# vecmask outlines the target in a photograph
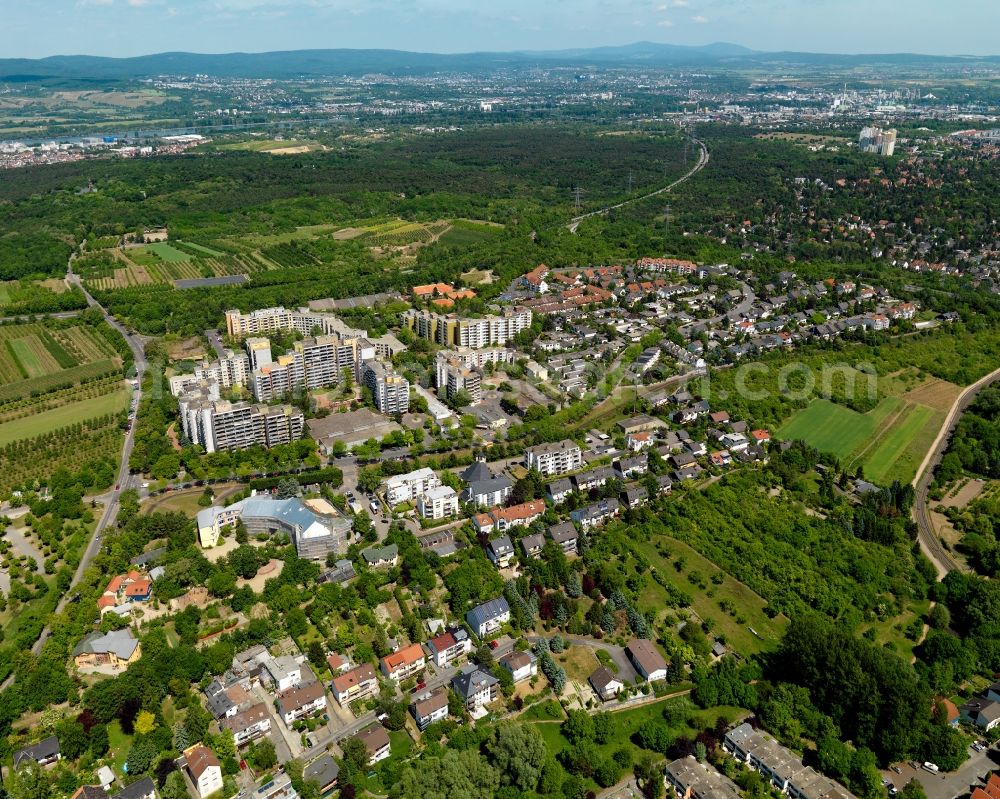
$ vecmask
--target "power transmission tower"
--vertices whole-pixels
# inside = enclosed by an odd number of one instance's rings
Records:
[[[628,186],[627,195],[631,195],[632,191],[633,179],[633,175],[631,170],[629,170],[628,177]]]
[[[581,190],[578,184],[574,189],[575,201],[575,209],[578,213],[581,208]]]

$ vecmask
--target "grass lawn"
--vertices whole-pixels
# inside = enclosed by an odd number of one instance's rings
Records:
[[[69,404],[47,411],[7,422],[0,426],[0,446],[22,439],[35,437],[53,430],[71,425],[82,420],[106,415],[124,410],[129,405],[130,391],[124,387],[112,393]]]
[[[592,650],[584,646],[570,646],[564,652],[554,655],[554,659],[566,670],[568,679],[580,682],[586,682],[587,678],[601,665]]]
[[[886,485],[897,479],[904,483],[910,481],[942,423],[951,399],[960,389],[952,384],[931,379],[904,394],[885,398],[870,412],[861,414],[824,399],[816,400],[792,416],[778,431],[778,436],[787,439],[801,439],[818,449],[838,457],[850,472],[860,463],[867,479],[877,484]],[[906,388],[900,382],[897,388]]]
[[[560,704],[556,700],[548,699],[531,705],[519,718],[522,721],[544,721],[561,720],[565,718],[565,714]]]
[[[781,439],[801,439],[820,450],[830,453],[841,459],[845,459],[862,446],[875,430],[875,423],[872,418],[824,399],[812,401],[807,407],[796,413],[780,428],[777,434]]]
[[[184,241],[178,241],[177,243],[182,244],[185,249],[194,251],[205,255],[215,257],[222,257],[227,254],[196,243]]]
[[[122,730],[119,721],[115,720],[108,724],[108,732],[110,747],[107,757],[111,760],[114,771],[120,776],[125,774],[123,767],[132,743],[132,736],[126,735]]]
[[[143,513],[179,511],[193,518],[203,507],[197,502],[204,493],[204,488],[189,489],[169,492],[154,498],[143,506]]]
[[[38,336],[33,335],[25,337],[9,340],[9,346],[29,378],[33,378],[57,371],[61,368]]]
[[[908,482],[913,477],[923,453],[912,452],[911,445],[924,430],[932,432],[927,443],[928,448],[934,439],[933,430],[941,425],[930,424],[935,416],[943,418],[943,415],[928,407],[907,403],[905,411],[887,433],[878,442],[864,462],[864,470],[867,477],[878,485],[890,484],[893,479],[898,477],[904,482]],[[904,456],[908,453],[912,455],[904,461]]]
[[[691,596],[693,609],[701,619],[711,618],[715,623],[714,633],[724,635],[728,644],[743,654],[750,654],[774,647],[783,635],[787,622],[784,617],[769,618],[763,609],[767,602],[748,587],[725,572],[722,583],[715,585],[710,578],[723,570],[683,542],[664,536],[657,536],[652,542],[636,542],[636,547],[656,570],[672,585]],[[651,609],[658,613],[665,608],[667,597],[666,589],[650,578],[640,594],[640,609]],[[687,580],[687,574],[698,572],[706,580],[707,587],[703,589]],[[665,544],[667,551],[673,555],[673,560],[668,560],[658,551],[657,544]],[[720,601],[727,601],[734,608],[735,616],[720,608]],[[674,566],[680,557],[685,561],[680,573]],[[759,638],[750,631],[751,627],[758,632]],[[743,623],[737,620],[737,616],[742,617]]]

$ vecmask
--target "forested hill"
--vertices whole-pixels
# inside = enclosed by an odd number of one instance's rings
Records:
[[[999,61],[1000,56],[970,58],[913,54],[843,55],[787,52],[779,53],[757,52],[735,44],[718,43],[701,46],[687,46],[646,42],[627,45],[554,51],[442,54],[380,49],[333,49],[215,54],[172,52],[125,58],[110,58],[82,55],[56,56],[40,59],[0,59],[0,80],[125,80],[165,74],[187,74],[204,73],[222,77],[254,77],[279,79],[301,76],[355,75],[376,72],[395,74],[427,74],[444,71],[490,72],[495,70],[544,65],[626,65],[663,66],[713,64],[784,63],[817,64],[942,63],[968,60]]]

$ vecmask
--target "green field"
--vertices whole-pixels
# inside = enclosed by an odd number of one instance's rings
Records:
[[[185,262],[191,260],[191,256],[167,243],[160,242],[152,244],[146,246],[149,250],[156,254],[159,258],[168,263],[174,263]]]
[[[60,368],[53,356],[46,350],[44,342],[36,336],[27,337],[9,340],[9,345],[12,353],[21,365],[28,379],[38,377]]]
[[[80,421],[124,410],[129,403],[130,391],[123,387],[113,393],[62,406],[51,410],[6,422],[0,428],[0,446],[23,439],[32,438],[51,431],[74,424]]]
[[[862,465],[865,478],[877,484],[886,485],[895,480],[906,482],[912,479],[919,464],[932,442],[943,419],[944,412],[903,397],[884,398],[870,413],[862,414],[824,399],[816,400],[792,416],[777,432],[781,439],[801,439],[820,450],[836,456],[849,472]]]
[[[214,257],[223,257],[225,253],[192,242],[178,241],[177,244],[188,250],[193,250],[198,253]]]
[[[875,423],[868,415],[864,415],[824,399],[814,401],[808,406],[791,417],[778,431],[778,436],[783,439],[801,439],[820,450],[830,453],[843,460],[865,444],[874,431]]]

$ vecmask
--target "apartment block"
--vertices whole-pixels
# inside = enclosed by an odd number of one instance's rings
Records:
[[[314,335],[317,331],[321,334],[333,334],[345,337],[366,337],[366,331],[351,328],[340,319],[329,314],[316,313],[303,309],[292,311],[280,306],[258,310],[245,314],[238,310],[230,310],[226,312],[226,323],[228,334],[237,337],[255,336],[281,330],[294,330],[305,336]]]
[[[448,351],[438,352],[436,363],[436,384],[439,390],[439,395],[443,392],[444,396],[449,399],[453,397],[460,391],[466,391],[472,400],[471,404],[478,404],[482,398],[482,375],[478,368],[465,365],[461,360],[449,356]]]
[[[529,448],[525,452],[525,464],[528,469],[534,468],[544,476],[552,476],[562,474],[580,469],[583,465],[582,449],[574,442],[568,439],[560,442],[548,443]]]
[[[386,502],[391,505],[396,505],[403,502],[414,501],[431,490],[443,485],[432,469],[425,467],[409,473],[389,477],[383,481],[383,486]]]
[[[388,415],[400,414],[408,412],[409,406],[409,382],[403,377],[397,374],[384,363],[376,361],[367,361],[363,364],[361,382],[371,390],[375,404],[379,411]]]
[[[517,334],[531,326],[532,312],[524,308],[505,309],[501,315],[491,315],[480,318],[459,317],[453,314],[441,314],[424,310],[411,309],[403,315],[403,321],[416,335],[442,345],[477,349],[502,346],[515,338]]]
[[[203,447],[209,453],[222,450],[244,449],[254,446],[271,447],[300,439],[304,429],[304,416],[300,410],[288,405],[270,406],[211,399],[212,393],[200,390],[183,394],[179,399],[179,412],[183,433],[188,440]]]

